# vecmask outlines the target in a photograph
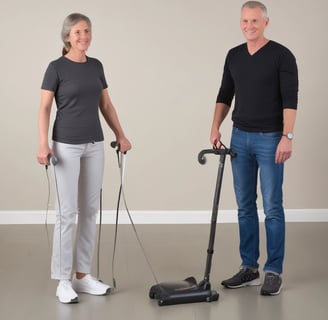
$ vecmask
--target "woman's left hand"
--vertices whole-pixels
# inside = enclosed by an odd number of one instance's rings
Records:
[[[119,142],[120,148],[120,152],[124,153],[130,150],[131,150],[132,146],[129,140],[125,137],[117,139],[118,144]]]

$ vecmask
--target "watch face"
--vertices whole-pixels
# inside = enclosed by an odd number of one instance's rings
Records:
[[[294,136],[293,133],[289,132],[290,133],[286,133],[288,134],[286,135],[288,139],[292,140]]]

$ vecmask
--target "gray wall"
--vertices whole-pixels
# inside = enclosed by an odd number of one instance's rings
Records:
[[[209,148],[209,135],[215,101],[227,49],[244,41],[239,26],[240,7],[244,1],[228,0],[102,0],[87,1],[81,0],[59,1],[35,0],[26,1],[4,0],[0,2],[0,23],[2,40],[0,65],[1,75],[0,94],[1,98],[0,117],[1,160],[0,171],[0,210],[44,210],[47,197],[47,182],[44,168],[36,163],[38,144],[37,121],[42,76],[49,62],[60,55],[62,45],[59,35],[63,19],[71,12],[82,12],[89,16],[93,23],[93,42],[88,54],[99,58],[104,65],[111,96],[126,132],[133,144],[133,150],[127,156],[125,192],[130,208],[134,210],[210,210],[218,161],[211,157],[205,167],[197,164],[197,153],[204,148]],[[299,110],[295,132],[294,153],[286,165],[285,186],[285,206],[290,209],[305,208],[328,208],[327,149],[327,64],[327,1],[266,0],[270,21],[266,36],[289,47],[297,57],[300,80]],[[114,151],[108,146],[114,135],[104,126],[107,144],[106,151],[106,171],[104,179],[104,209],[114,209],[118,186],[118,169]],[[226,167],[221,204],[223,209],[235,209],[231,178],[229,161]],[[223,126],[223,141],[229,144],[231,125],[230,116]]]

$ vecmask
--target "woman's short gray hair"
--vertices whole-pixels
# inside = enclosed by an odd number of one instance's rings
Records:
[[[67,37],[68,37],[72,27],[76,24],[81,21],[85,21],[88,25],[91,32],[91,20],[86,16],[82,14],[78,13],[72,13],[66,17],[63,23],[63,25],[61,33],[61,37],[64,44],[64,46],[62,52],[64,56],[70,50],[71,46],[71,44],[67,41]]]

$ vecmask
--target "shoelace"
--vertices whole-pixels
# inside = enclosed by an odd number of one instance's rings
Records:
[[[278,276],[274,274],[270,273],[269,272],[266,276],[266,281],[270,283],[271,284],[273,284],[276,279],[277,277],[278,279]]]
[[[67,288],[72,288],[72,286],[71,281],[67,280],[60,280],[60,285]]]

